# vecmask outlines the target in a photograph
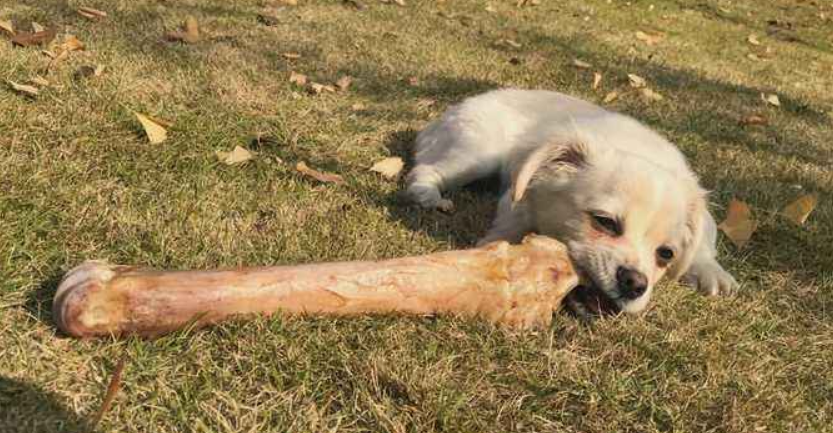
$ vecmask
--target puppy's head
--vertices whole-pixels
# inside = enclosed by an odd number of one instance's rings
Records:
[[[696,177],[689,171],[673,172],[636,155],[600,146],[590,146],[579,140],[572,142],[551,144],[540,148],[526,158],[514,175],[513,200],[523,201],[538,231],[565,243],[583,284],[575,291],[595,313],[614,312],[638,313],[648,305],[655,283],[665,275],[677,279],[690,265],[701,236],[702,214],[705,210],[705,192],[699,187]]]

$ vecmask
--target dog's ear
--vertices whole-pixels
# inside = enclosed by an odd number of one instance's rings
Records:
[[[582,141],[575,141],[566,144],[556,143],[541,146],[530,154],[515,171],[512,176],[512,199],[513,203],[520,201],[536,176],[546,174],[550,176],[563,176],[577,172],[590,162],[590,148]]]
[[[690,267],[694,259],[702,241],[705,222],[707,217],[707,192],[698,185],[695,184],[687,210],[685,229],[679,257],[672,264],[668,270],[667,276],[672,280],[678,280]]]

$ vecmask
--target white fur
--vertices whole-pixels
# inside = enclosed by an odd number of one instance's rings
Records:
[[[624,312],[637,312],[646,308],[655,282],[666,273],[684,280],[708,294],[730,293],[736,286],[735,280],[715,261],[716,226],[705,205],[704,193],[679,150],[665,139],[631,118],[557,92],[505,89],[490,92],[470,98],[448,109],[441,118],[427,126],[416,139],[415,166],[407,177],[407,194],[422,207],[450,210],[454,205],[441,193],[495,173],[500,174],[505,189],[492,227],[480,243],[503,239],[517,242],[528,232],[540,232],[565,242],[580,273],[615,300],[621,297],[615,282],[616,269],[622,265],[636,268],[648,277],[649,285],[644,295],[636,299],[616,301]],[[601,236],[594,226],[592,215],[597,211],[621,217],[625,231],[620,237]],[[675,248],[675,260],[667,268],[657,264],[657,248],[661,245]]]

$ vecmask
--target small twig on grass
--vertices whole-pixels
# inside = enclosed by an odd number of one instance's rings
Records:
[[[94,428],[99,424],[105,414],[109,409],[119,390],[121,385],[122,375],[127,358],[126,349],[114,370],[109,383],[100,408],[93,421],[92,426]]]

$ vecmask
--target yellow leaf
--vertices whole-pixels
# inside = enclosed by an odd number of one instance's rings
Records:
[[[33,21],[34,22],[31,22],[32,31],[36,33],[45,31],[45,29],[42,25],[38,23]]]
[[[640,92],[643,97],[648,100],[653,101],[660,101],[664,99],[664,98],[660,93],[656,92],[651,89],[647,87],[643,88],[642,88]]]
[[[93,20],[96,20],[107,17],[107,13],[103,11],[95,9],[88,7],[79,7],[77,10],[78,13],[86,18]]]
[[[636,31],[635,35],[637,39],[644,42],[650,46],[655,45],[663,39],[664,35],[660,34],[650,34],[640,31]]]
[[[369,169],[371,171],[379,173],[387,179],[395,179],[404,167],[404,163],[402,159],[398,157],[390,157],[377,162]]]
[[[336,91],[335,87],[314,82],[313,81],[310,85],[310,91],[315,94],[319,94],[325,91],[332,93]]]
[[[14,37],[15,33],[14,27],[11,21],[0,20],[0,30],[2,30],[8,33]]]
[[[198,23],[196,19],[192,16],[187,16],[184,25],[185,34],[184,37],[185,42],[190,43],[194,43],[200,41],[200,32]]]
[[[742,248],[751,238],[757,227],[757,223],[754,219],[751,211],[748,205],[744,202],[734,199],[730,202],[725,220],[718,225],[718,228],[722,230],[731,241],[735,244],[737,248]]]
[[[216,155],[220,161],[228,165],[235,165],[244,163],[254,158],[254,153],[238,145],[231,152],[217,151]]]
[[[301,58],[301,54],[294,52],[286,52],[282,54],[283,57],[290,60],[300,59]]]
[[[42,87],[48,87],[50,83],[44,78],[38,75],[37,75],[29,80],[33,84],[34,84],[38,85]]]
[[[751,45],[758,46],[762,44],[760,42],[754,34],[750,34],[747,38],[747,43],[748,41]]]
[[[592,85],[592,89],[594,89],[594,90],[598,88],[601,82],[603,77],[601,73],[596,72],[595,74],[594,72],[594,80]]]
[[[765,94],[761,94],[761,97],[763,101],[771,105],[775,106],[780,107],[780,101],[779,97],[775,94],[771,94],[767,95]]]
[[[799,225],[803,225],[806,221],[817,205],[818,197],[812,194],[808,194],[803,196],[786,206],[781,213],[788,219]]]
[[[39,95],[39,90],[33,86],[20,84],[10,80],[7,80],[8,84],[16,91],[23,94],[33,97]]]
[[[307,81],[307,79],[306,75],[297,73],[293,71],[293,72],[290,73],[289,81],[292,83],[302,86],[306,85]]]
[[[615,91],[612,91],[607,94],[606,95],[603,101],[604,103],[608,103],[612,102],[618,98],[619,94]]]
[[[301,161],[296,164],[296,170],[303,175],[311,177],[321,182],[328,183],[335,183],[340,184],[345,182],[342,177],[335,174],[321,172],[317,170],[310,168],[305,162]]]
[[[572,62],[573,66],[574,66],[581,69],[587,69],[592,67],[592,65],[579,59],[575,58],[574,58]]]
[[[147,116],[134,111],[134,114],[140,122],[151,144],[157,144],[165,141],[167,137],[167,132],[165,128],[156,121]]]
[[[645,87],[647,83],[645,79],[635,74],[628,74],[629,82],[630,80],[630,85],[635,88],[638,88]]]
[[[59,45],[58,50],[68,52],[75,51],[84,50],[84,44],[73,35],[67,35],[63,43]]]

